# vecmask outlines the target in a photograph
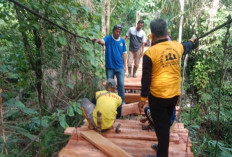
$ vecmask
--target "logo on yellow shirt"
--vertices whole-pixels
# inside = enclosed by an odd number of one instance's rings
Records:
[[[165,56],[166,60],[166,61],[173,60],[177,59],[175,54],[169,53],[167,53],[169,54]]]
[[[177,50],[173,48],[167,48],[162,52],[161,56],[160,61],[163,68],[170,66],[177,65],[179,65],[180,56]]]

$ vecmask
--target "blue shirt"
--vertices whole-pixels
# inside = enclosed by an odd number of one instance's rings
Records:
[[[123,57],[123,53],[126,53],[126,48],[125,41],[124,39],[120,37],[119,39],[114,39],[112,35],[108,35],[103,39],[105,43],[105,66],[106,68],[115,69],[122,69],[124,68]]]

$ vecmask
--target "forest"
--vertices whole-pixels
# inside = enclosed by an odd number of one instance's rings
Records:
[[[51,22],[33,14],[21,6],[17,5],[11,0],[0,0],[0,111],[1,115],[0,130],[0,157],[13,157],[17,156],[30,157],[53,157],[68,143],[69,138],[63,134],[65,128],[69,126],[82,126],[84,117],[79,104],[81,99],[85,97],[92,99],[96,91],[104,88],[101,82],[105,79],[105,57],[102,47],[92,42],[94,38],[102,38],[106,35],[112,34],[112,29],[115,24],[123,25],[122,36],[126,34],[127,30],[136,24],[137,14],[141,13],[139,18],[144,20],[144,30],[148,36],[150,21],[154,19],[156,14],[168,22],[169,37],[180,42],[190,39],[193,34],[198,37],[231,20],[232,10],[232,0],[226,0],[122,0],[16,0],[18,2]],[[181,111],[180,119],[189,130],[194,156],[199,157],[207,157],[211,156],[226,157],[232,156],[232,53],[231,21],[224,26],[199,39],[199,48],[183,58],[182,67],[183,95],[180,103]]]

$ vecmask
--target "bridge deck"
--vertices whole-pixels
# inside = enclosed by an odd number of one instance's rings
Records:
[[[121,125],[119,133],[116,133],[114,128],[109,130],[102,133],[102,137],[103,136],[113,143],[117,145],[127,152],[133,156],[138,157],[142,157],[146,155],[150,155],[155,154],[155,150],[151,149],[151,144],[157,141],[156,135],[154,131],[148,130],[143,130],[141,126],[149,124],[139,122],[139,113],[137,106],[137,102],[139,99],[141,84],[142,65],[140,62],[140,66],[137,73],[137,78],[129,78],[125,77],[125,88],[126,92],[125,97],[125,102],[130,104],[123,105],[122,114],[123,116],[130,115],[135,115],[138,117],[132,116],[134,119],[121,120],[116,120],[114,127],[115,128],[119,122]],[[80,136],[80,132],[83,131],[89,130],[87,121],[85,121],[83,125],[78,128],[70,127],[66,129],[64,133],[71,136],[70,140],[64,148],[59,152],[58,156],[61,157],[103,157],[107,156],[104,153]],[[188,130],[184,127],[183,123],[177,123],[170,132],[170,138],[169,157],[193,157],[193,153],[191,151],[192,144],[188,136]],[[177,106],[177,113],[179,109]]]

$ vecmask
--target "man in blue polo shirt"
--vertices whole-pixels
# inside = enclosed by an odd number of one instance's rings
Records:
[[[122,99],[123,103],[124,101],[125,96],[124,91],[124,78],[126,70],[126,53],[127,53],[126,49],[125,40],[122,38],[120,36],[122,32],[122,26],[119,24],[118,24],[114,26],[113,31],[113,35],[108,35],[106,36],[102,39],[96,39],[92,40],[103,46],[104,44],[105,46],[105,63],[106,73],[107,79],[114,79],[115,74],[117,78],[117,82],[118,94]],[[121,112],[122,106],[119,106],[117,112],[118,112],[117,117],[118,118],[122,117],[121,116]]]

